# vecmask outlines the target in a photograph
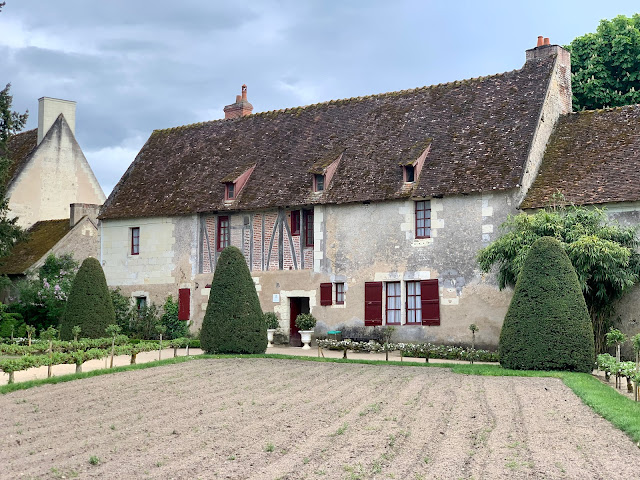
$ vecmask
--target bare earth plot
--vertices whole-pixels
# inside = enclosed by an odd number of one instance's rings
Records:
[[[558,379],[464,376],[433,368],[320,363],[270,359],[197,360],[182,364],[116,374],[15,392],[0,397],[0,478],[77,478],[284,479],[517,479],[521,478],[622,479],[634,478],[640,467],[640,451],[626,436],[591,411]]]

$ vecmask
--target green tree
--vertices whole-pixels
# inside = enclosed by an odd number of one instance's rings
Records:
[[[160,320],[161,325],[166,327],[165,338],[169,340],[184,337],[188,334],[188,326],[186,321],[179,320],[178,315],[178,311],[179,307],[178,302],[174,301],[171,295],[166,300],[163,309],[163,313]]]
[[[513,296],[501,330],[499,345],[500,364],[505,368],[535,370],[565,370],[591,373],[594,363],[593,331],[587,309],[574,268],[559,241],[550,237],[543,237],[534,242],[527,255],[518,278]]]
[[[78,324],[81,328],[83,337],[92,338],[104,337],[107,325],[115,324],[115,312],[102,267],[97,259],[90,257],[84,260],[73,282],[63,317],[60,326],[61,339],[68,340],[73,338],[72,328]]]
[[[497,240],[479,252],[478,261],[482,271],[487,272],[497,265],[499,289],[514,286],[531,246],[539,237],[550,236],[556,238],[561,244],[575,269],[593,325],[597,354],[604,350],[604,336],[610,328],[614,302],[625,294],[640,279],[640,256],[636,250],[638,246],[637,229],[607,223],[605,211],[597,208],[589,209],[582,207],[562,207],[554,209],[541,210],[532,215],[523,213],[511,217],[501,226],[502,234]]]
[[[202,348],[209,353],[264,353],[267,346],[266,326],[255,287],[243,255],[237,247],[227,247],[222,252],[217,263],[211,287],[209,299],[200,335]]]
[[[17,217],[8,218],[9,212],[7,190],[8,174],[11,162],[9,158],[8,141],[10,136],[20,131],[24,126],[27,119],[28,113],[21,114],[11,110],[13,98],[10,94],[10,84],[7,84],[5,88],[0,91],[0,258],[8,255],[16,242],[24,237],[24,231],[16,224]]]
[[[640,14],[635,14],[630,18],[620,14],[612,20],[602,19],[595,33],[588,33],[573,40],[567,48],[571,53],[573,104],[574,110],[621,106],[640,103]]]

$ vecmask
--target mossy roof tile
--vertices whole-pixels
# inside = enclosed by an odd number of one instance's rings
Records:
[[[22,274],[28,269],[60,241],[71,229],[69,219],[62,219],[58,220],[38,221],[27,230],[27,239],[16,244],[9,256],[0,259],[0,274],[10,275],[15,274]]]
[[[561,117],[550,139],[540,170],[521,207],[526,208],[537,208],[547,206],[555,193],[562,193],[566,202],[580,205],[601,204],[615,202],[640,201],[640,105],[575,113]]]
[[[10,162],[6,183],[9,185],[16,175],[21,171],[29,156],[37,144],[37,129],[33,129],[28,131],[22,132],[11,136],[8,141],[7,145],[9,154],[8,154]]]
[[[101,219],[188,214],[228,209],[243,210],[322,203],[338,203],[386,200],[405,197],[401,164],[409,162],[408,154],[419,156],[423,151],[415,146],[432,146],[412,195],[422,197],[511,189],[519,183],[538,120],[555,58],[527,62],[522,69],[502,74],[435,86],[321,103],[309,106],[255,114],[230,120],[220,120],[154,131],[107,200],[101,212]],[[337,157],[336,152],[343,154],[329,190],[320,196],[311,196],[312,172],[323,160]],[[253,163],[256,167],[238,200],[225,206],[222,179]]]

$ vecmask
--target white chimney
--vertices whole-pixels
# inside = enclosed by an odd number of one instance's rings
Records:
[[[75,125],[76,103],[75,101],[64,100],[47,97],[43,97],[39,99],[38,120],[38,128],[37,143],[39,144],[60,114],[64,115],[66,121],[75,136]]]

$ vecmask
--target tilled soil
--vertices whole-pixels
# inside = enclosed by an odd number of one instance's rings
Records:
[[[39,387],[0,396],[0,478],[94,478],[117,479],[141,478],[184,479],[407,479],[623,479],[634,478],[640,466],[640,451],[627,436],[591,411],[558,379],[453,375],[447,369],[431,368],[319,363],[272,359],[222,359],[196,361]]]

